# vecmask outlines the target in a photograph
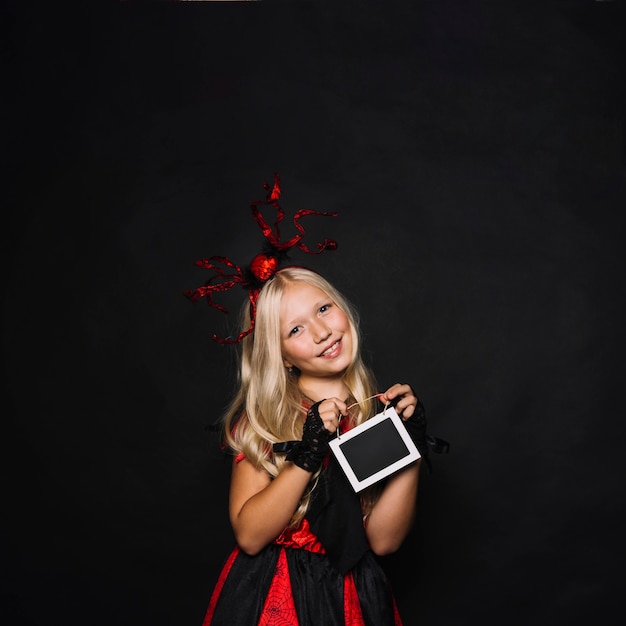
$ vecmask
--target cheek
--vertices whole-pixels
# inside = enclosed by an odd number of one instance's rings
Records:
[[[282,352],[283,358],[288,360],[293,361],[297,360],[302,357],[303,351],[301,347],[298,342],[292,339],[291,341],[282,343]]]
[[[350,333],[351,329],[351,326],[348,317],[342,312],[341,312],[337,321],[337,325],[341,330],[345,332]]]
[[[350,348],[351,352],[354,348],[353,343],[354,345],[353,338],[352,327],[348,318],[344,316],[342,327],[344,334],[344,343],[349,343]]]

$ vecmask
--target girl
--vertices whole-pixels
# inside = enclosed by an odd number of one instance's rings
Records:
[[[223,419],[224,446],[234,454],[229,500],[229,515],[237,545],[226,562],[210,600],[203,626],[332,626],[338,625],[398,626],[402,624],[389,582],[375,557],[397,551],[410,530],[417,497],[420,460],[359,493],[355,493],[329,449],[328,440],[378,413],[384,404],[393,403],[419,448],[423,450],[426,424],[422,408],[410,385],[396,383],[380,394],[373,375],[360,356],[358,317],[349,302],[320,275],[305,268],[290,267],[277,271],[258,292],[254,331],[242,339],[238,389]],[[243,328],[250,328],[251,318],[248,305],[244,311]]]

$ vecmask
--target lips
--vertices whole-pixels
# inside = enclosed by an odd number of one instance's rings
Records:
[[[323,358],[330,358],[338,355],[340,351],[341,347],[341,340],[337,340],[322,352],[319,356]]]

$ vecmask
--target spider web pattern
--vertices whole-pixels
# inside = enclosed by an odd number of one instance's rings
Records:
[[[364,621],[358,596],[353,576],[350,572],[344,576],[344,616],[345,626],[364,626],[365,622]]]
[[[294,603],[289,575],[287,560],[285,552],[283,548],[280,553],[272,583],[267,596],[258,625],[259,626],[297,626],[299,624]]]

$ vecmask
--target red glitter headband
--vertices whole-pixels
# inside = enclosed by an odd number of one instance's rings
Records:
[[[195,265],[216,272],[203,285],[193,290],[187,290],[182,293],[194,303],[203,297],[207,297],[207,304],[227,314],[229,310],[213,300],[214,293],[227,291],[237,285],[247,290],[250,303],[250,311],[251,323],[248,329],[240,333],[236,339],[220,338],[215,334],[211,335],[214,341],[225,344],[237,344],[254,330],[256,314],[256,305],[259,293],[264,284],[278,272],[281,261],[285,258],[288,250],[295,247],[309,254],[318,254],[326,250],[334,250],[338,247],[336,241],[329,239],[317,244],[317,250],[312,250],[301,241],[306,233],[299,221],[303,216],[314,215],[337,217],[337,212],[320,212],[304,209],[297,211],[293,218],[293,224],[299,233],[286,242],[280,242],[279,223],[284,219],[284,211],[278,202],[281,192],[279,175],[275,173],[273,187],[264,182],[263,187],[267,192],[266,199],[254,201],[250,204],[253,217],[261,229],[265,238],[264,250],[255,256],[246,268],[242,269],[226,257],[214,256],[196,261]],[[278,212],[272,228],[266,221],[259,210],[259,205],[272,205]]]

